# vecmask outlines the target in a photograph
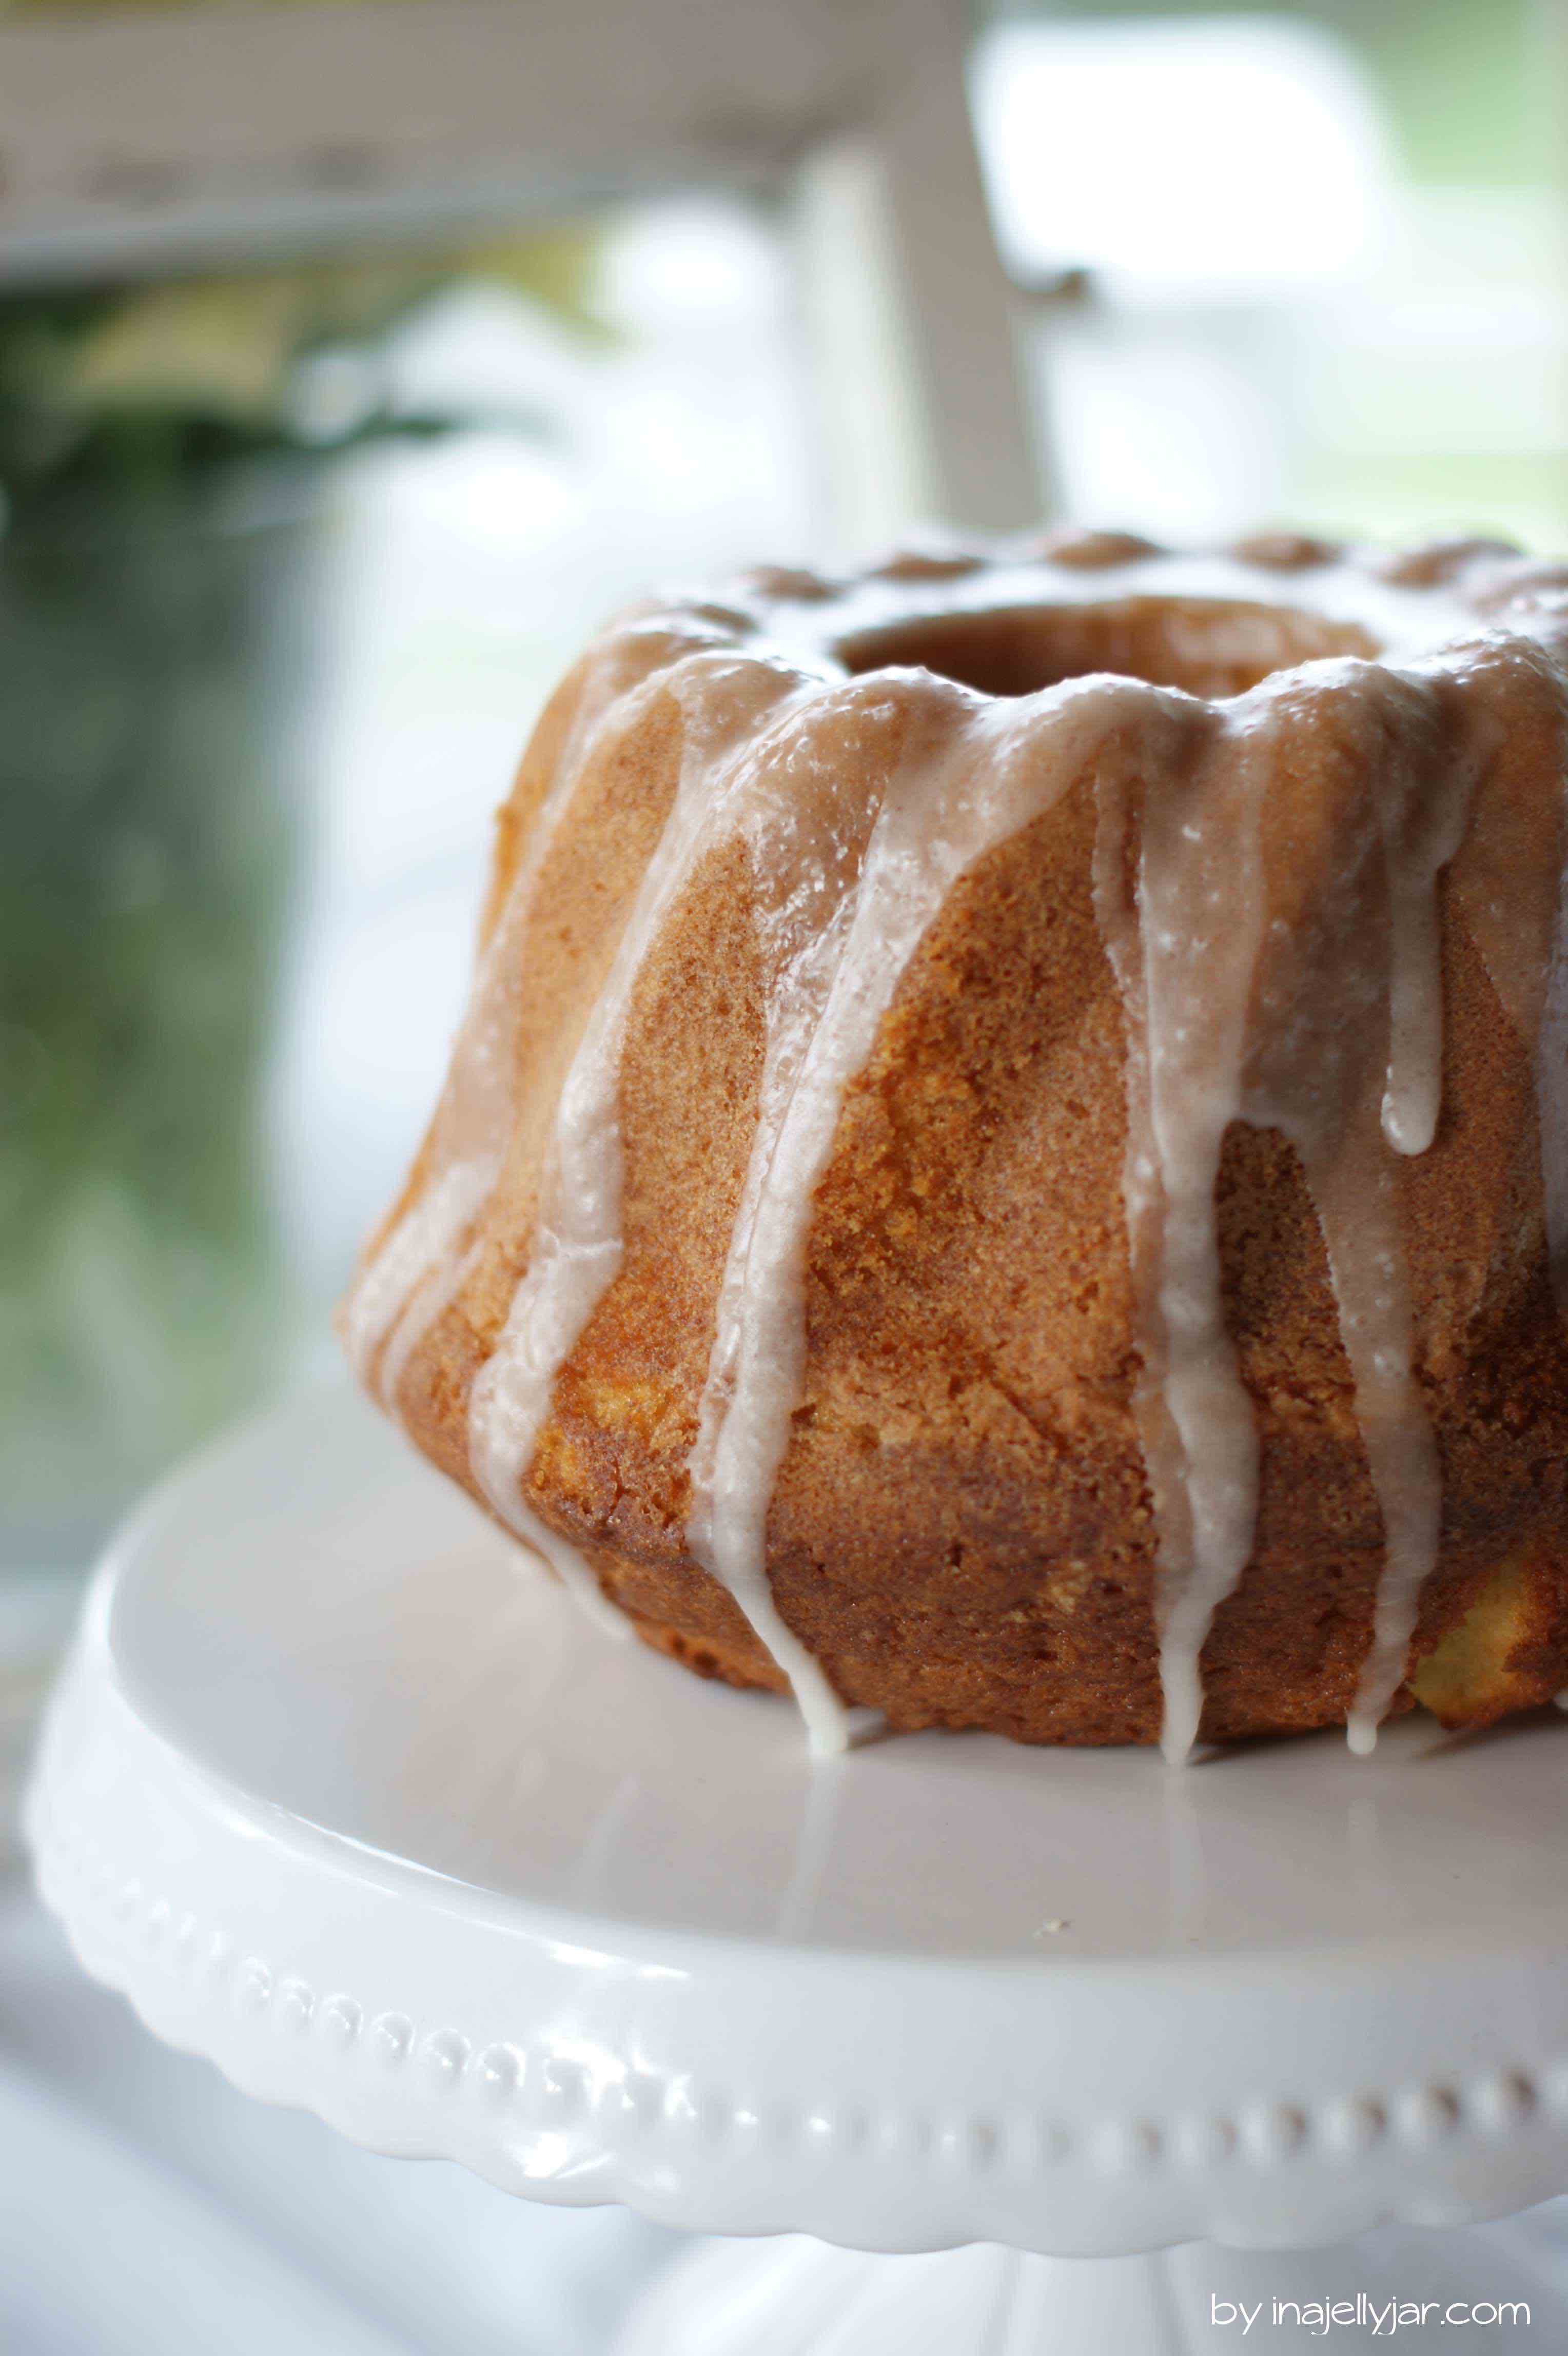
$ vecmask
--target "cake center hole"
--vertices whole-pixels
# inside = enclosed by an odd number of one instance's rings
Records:
[[[1379,645],[1361,626],[1295,608],[1239,602],[1147,597],[1089,605],[1041,605],[952,615],[902,623],[848,639],[837,650],[849,671],[857,674],[889,665],[921,667],[988,695],[1020,696],[1087,674],[1108,672],[1212,699],[1240,693],[1275,672],[1309,659],[1336,655],[1376,656]]]

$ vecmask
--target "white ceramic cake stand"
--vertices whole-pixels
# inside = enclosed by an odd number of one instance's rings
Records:
[[[1525,2208],[1568,2186],[1568,1721],[1542,1718],[1466,1744],[1407,1724],[1361,1763],[1335,1738],[1255,1747],[1170,1772],[1155,1754],[1028,1751],[984,1737],[886,1740],[813,1769],[788,1708],[696,1682],[589,1623],[358,1402],[332,1390],[286,1407],[210,1452],[150,1501],[101,1572],[39,1751],[27,1821],[42,1886],[91,1971],[125,1991],[150,2027],[264,2098],[302,2105],[380,2151],[451,2157],[513,2192],[554,2202],[624,2201],[653,2219],[723,2234],[822,2237],[703,2249],[658,2287],[624,2341],[639,2356],[938,2350],[1148,2356],[1209,2344],[1211,2297],[1498,2294],[1497,2243],[1453,2233],[1389,2243],[1308,2261],[1241,2255],[1337,2243],[1386,2221],[1452,2228]],[[1568,2346],[1568,2307],[1542,2275],[1532,2288],[1535,2346]],[[1087,2265],[1064,2261],[1200,2241],[1229,2245]]]

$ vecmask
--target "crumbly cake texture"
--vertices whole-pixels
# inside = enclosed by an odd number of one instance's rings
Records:
[[[1459,845],[1434,879],[1441,1001],[1436,1134],[1379,1166],[1409,1293],[1407,1398],[1376,1426],[1352,1365],[1320,1201],[1285,1128],[1240,1115],[1222,1119],[1212,1196],[1219,1314],[1203,1378],[1239,1380],[1254,1472],[1245,1568],[1197,1631],[1204,1740],[1342,1725],[1362,1697],[1386,1577],[1400,1472],[1374,1478],[1371,1450],[1419,1424],[1435,1445],[1434,1534],[1379,1714],[1423,1703],[1448,1726],[1478,1726],[1568,1687],[1568,1355],[1548,1243],[1555,1008],[1546,993],[1563,858],[1563,572],[1479,544],[1380,558],[1279,535],[1200,560],[1099,533],[1005,550],[915,552],[849,583],[769,573],[629,616],[584,659],[546,708],[500,818],[467,1049],[402,1196],[372,1241],[343,1324],[361,1372],[435,1464],[605,1596],[645,1640],[702,1675],[788,1692],[790,1638],[842,1703],[872,1706],[894,1727],[983,1727],[1028,1742],[1155,1742],[1171,1718],[1171,1612],[1204,1568],[1172,1588],[1181,1533],[1150,1472],[1159,1271],[1129,1215],[1129,1133],[1148,1055],[1107,938],[1107,893],[1139,909],[1155,810],[1187,789],[1248,794],[1255,851],[1225,926],[1251,891],[1261,947],[1239,986],[1241,1087],[1280,1028],[1268,1005],[1337,988],[1345,923],[1388,930],[1402,873],[1373,841],[1364,773],[1404,743],[1380,681],[1439,648],[1412,689],[1433,748],[1401,826],[1475,722]],[[942,773],[961,805],[1008,761],[1058,771],[935,894],[857,1062],[827,1106],[826,1151],[804,1174],[800,1246],[762,1307],[789,1337],[779,1461],[752,1483],[771,1623],[724,1552],[723,1419],[745,1377],[716,1364],[726,1296],[747,1311],[743,1255],[768,1104],[799,1084],[788,1028],[825,935],[796,925],[796,902],[823,893],[857,921],[886,780]],[[600,1256],[526,1411],[493,1376],[556,1234],[561,1171],[588,1169],[573,1108],[598,1067],[614,1116],[590,1131],[613,1215],[564,1252]],[[738,814],[671,860],[671,830],[703,800],[704,758],[733,781]],[[1382,1087],[1396,990],[1336,1008],[1368,1029]],[[477,1398],[489,1367],[489,1472],[476,1469]],[[802,1035],[809,1075],[842,959]],[[1108,833],[1106,776],[1119,781],[1122,833]],[[1349,869],[1370,878],[1360,899],[1335,899]],[[1291,1035],[1298,1075],[1323,1043]]]

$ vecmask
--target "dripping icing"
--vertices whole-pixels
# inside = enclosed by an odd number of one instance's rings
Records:
[[[1096,908],[1122,996],[1129,1036],[1126,1209],[1144,1368],[1133,1398],[1159,1535],[1158,1606],[1166,1758],[1179,1762],[1196,1741],[1202,1705],[1199,1657],[1216,1611],[1238,1584],[1255,1543],[1261,1457],[1257,1421],[1222,1315],[1216,1191],[1226,1131],[1233,1119],[1281,1130],[1299,1152],[1321,1226],[1385,1544],[1373,1638],[1348,1722],[1351,1747],[1365,1753],[1402,1676],[1421,1590],[1436,1559],[1442,1480],[1434,1440],[1412,1372],[1411,1304],[1387,1151],[1423,1151],[1435,1133],[1440,1104],[1442,1001],[1437,881],[1460,844],[1478,766],[1435,680],[1382,664],[1326,662],[1208,711],[1210,733],[1168,749],[1162,769],[1175,783],[1143,809],[1134,912],[1124,892],[1126,809],[1112,778],[1101,777]],[[1291,738],[1304,725],[1342,752],[1334,873],[1314,875],[1314,918],[1273,915],[1259,829],[1281,830],[1269,801],[1287,790]]]
[[[562,1367],[622,1262],[622,1158],[618,1110],[620,1064],[632,994],[648,951],[734,794],[741,793],[760,765],[753,733],[773,705],[801,688],[798,677],[776,666],[717,655],[693,656],[663,675],[661,689],[682,703],[686,744],[671,812],[639,889],[607,977],[562,1087],[542,1180],[540,1205],[530,1258],[517,1284],[503,1325],[470,1390],[467,1419],[468,1455],[473,1476],[496,1515],[564,1568],[551,1548],[561,1544],[524,1499],[522,1490]],[[569,1548],[565,1578],[625,1629],[579,1554]],[[802,1663],[802,1677],[821,1675],[814,1663]]]
[[[1297,1148],[1317,1208],[1387,1544],[1375,1638],[1350,1722],[1353,1745],[1365,1749],[1401,1676],[1420,1590],[1435,1553],[1439,1467],[1411,1366],[1410,1311],[1389,1154],[1423,1151],[1437,1126],[1442,1064],[1436,881],[1463,830],[1475,765],[1395,762],[1369,812],[1386,901],[1383,969],[1331,969],[1347,1025],[1381,1020],[1388,1048],[1372,1087],[1363,1056],[1335,1098],[1268,1046],[1282,961],[1255,870],[1255,828],[1273,766],[1267,751],[1299,682],[1329,678],[1341,701],[1359,673],[1363,726],[1394,751],[1433,678],[1335,660],[1307,665],[1221,707],[1123,680],[1080,680],[1000,707],[939,686],[956,703],[944,750],[895,768],[868,831],[816,842],[848,860],[827,895],[832,911],[773,956],[758,1128],[726,1265],[693,1464],[692,1550],[725,1580],[793,1683],[820,1748],[840,1747],[843,1716],[823,1674],[777,1613],[766,1571],[765,1519],[803,1366],[802,1272],[812,1188],[829,1160],[838,1112],[910,955],[966,863],[1043,806],[1025,789],[1031,734],[1075,713],[1086,750],[1100,738],[1095,898],[1129,1033],[1126,1210],[1146,1360],[1133,1404],[1161,1533],[1161,1634],[1168,1751],[1184,1752],[1202,1706],[1196,1665],[1209,1618],[1245,1565],[1256,1509],[1257,1436],[1219,1302],[1212,1183],[1230,1119],[1280,1127]],[[620,1260],[616,1087],[630,989],[663,913],[719,819],[686,811],[671,822],[617,961],[614,1002],[563,1087],[546,1184],[553,1205],[470,1407],[475,1475],[499,1512],[599,1599],[586,1565],[530,1514],[520,1495],[556,1374]],[[1137,779],[1124,755],[1153,730],[1167,761],[1173,731],[1231,809],[1243,883],[1227,893],[1228,938],[1142,925],[1112,891]],[[356,1355],[392,1398],[413,1350],[463,1284],[478,1246],[464,1247],[497,1180],[509,1123],[502,1105],[467,1157],[453,1151],[372,1261],[349,1314]],[[853,585],[787,655],[816,666],[812,703],[788,719],[766,761],[747,763],[742,723],[717,800],[725,824],[766,847],[772,826],[762,773],[810,743],[836,642],[929,606],[1083,600],[1083,584],[978,568],[932,597],[917,584]],[[1393,595],[1352,566],[1328,565],[1312,600],[1391,641],[1442,639],[1467,616],[1431,591]],[[1568,1238],[1568,1134],[1552,1034],[1568,1030],[1561,949],[1552,995],[1533,1023],[1554,1267]],[[1139,846],[1150,904],[1178,916],[1211,897],[1216,836],[1200,818],[1192,832]],[[1097,577],[1095,593],[1257,598],[1234,568],[1156,556]],[[524,865],[535,878],[582,757],[562,765]],[[967,759],[987,808],[931,847]],[[1202,1012],[1211,1054],[1197,1055],[1183,1014],[1206,965],[1222,982]],[[746,628],[746,615],[704,608],[707,641]],[[874,711],[875,674],[848,689],[840,715]],[[1416,772],[1435,783],[1448,833],[1412,793]],[[491,1065],[506,1077],[506,1040],[496,1036]]]
[[[587,658],[554,776],[532,823],[505,900],[479,955],[476,978],[430,1140],[430,1160],[438,1174],[394,1221],[357,1277],[342,1317],[343,1340],[355,1371],[383,1404],[392,1407],[410,1356],[459,1288],[468,1264],[458,1249],[493,1193],[511,1130],[517,1008],[510,980],[526,954],[541,875],[592,754],[601,750],[616,707],[645,677],[714,632],[687,621],[685,627],[639,626],[635,621],[609,634]],[[635,706],[619,713],[624,726],[636,720]]]
[[[1156,1605],[1166,1759],[1184,1760],[1197,1738],[1202,1698],[1197,1660],[1215,1612],[1238,1583],[1251,1550],[1257,1509],[1259,1448],[1254,1419],[1223,1316],[1214,1197],[1225,1133],[1240,1112],[1247,1001],[1262,922],[1252,740],[1243,731],[1232,743],[1216,709],[1168,695],[1157,707],[1169,724],[1161,770],[1176,773],[1176,791],[1143,800],[1134,905],[1123,891],[1131,781],[1102,761],[1097,778],[1096,913],[1122,997],[1127,1030],[1128,1139],[1123,1182],[1144,1368],[1133,1399],[1154,1501],[1160,1558]]]
[[[481,1248],[476,1230],[500,1177],[512,1129],[517,1025],[514,978],[526,957],[542,873],[592,755],[602,751],[616,723],[635,724],[638,690],[646,675],[715,633],[689,621],[681,628],[640,626],[634,621],[608,636],[587,659],[555,773],[521,853],[511,884],[479,956],[475,982],[433,1129],[430,1155],[435,1173],[370,1255],[349,1297],[342,1321],[344,1345],[362,1382],[394,1412],[409,1360],[474,1272]],[[608,1606],[581,1554],[513,1495],[499,1512],[513,1534],[542,1555],[592,1618],[620,1639],[629,1633],[622,1616]]]
[[[835,1697],[796,1676],[799,1644],[772,1601],[765,1549],[768,1509],[805,1382],[804,1261],[813,1192],[826,1168],[847,1089],[870,1059],[878,1026],[914,951],[966,866],[1047,807],[1080,769],[1090,735],[1136,691],[1116,681],[1075,681],[1022,708],[984,702],[937,680],[910,673],[902,681],[912,726],[883,773],[880,804],[852,875],[842,881],[827,920],[782,968],[790,987],[770,993],[765,1062],[755,1138],[719,1296],[717,1323],[690,1468],[694,1504],[687,1537],[694,1556],[727,1587],[796,1684],[813,1749],[827,1754],[843,1748],[843,1711]],[[806,720],[800,749],[810,754],[812,721]]]

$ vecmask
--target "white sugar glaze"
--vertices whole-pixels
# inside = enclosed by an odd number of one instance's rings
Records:
[[[768,1510],[802,1388],[805,1356],[803,1274],[812,1194],[827,1165],[845,1092],[870,1055],[878,1026],[912,954],[964,868],[1037,814],[1077,776],[1119,717],[1135,724],[1136,691],[1111,680],[1075,681],[1019,705],[983,701],[923,674],[899,680],[903,713],[914,723],[879,776],[880,798],[867,804],[860,771],[842,765],[854,746],[839,738],[813,755],[811,723],[838,717],[830,703],[805,719],[791,755],[855,795],[850,821],[864,837],[850,873],[839,875],[831,916],[806,936],[784,967],[790,987],[769,993],[768,1049],[756,1137],[719,1300],[717,1326],[691,1470],[694,1507],[688,1536],[693,1553],[730,1588],[760,1633],[779,1618],[768,1597],[765,1544]],[[789,1657],[773,1647],[800,1698],[813,1748],[832,1752],[844,1744],[844,1713],[819,1675],[807,1688]],[[875,716],[886,688],[875,673],[848,691]]]
[[[534,1248],[490,1356],[473,1384],[469,1404],[469,1454],[475,1478],[499,1516],[512,1517],[560,1370],[620,1265],[622,1162],[618,1113],[620,1064],[631,1000],[646,955],[704,851],[741,806],[765,788],[768,721],[801,690],[797,675],[779,666],[721,655],[692,658],[666,677],[686,719],[684,758],[674,806],[618,947],[610,973],[564,1083],[546,1165]],[[760,1634],[790,1676],[808,1712],[835,1706],[821,1670],[770,1609],[770,1599],[756,1599]]]
[[[636,723],[635,690],[645,678],[722,635],[699,616],[683,616],[673,626],[650,626],[634,616],[593,648],[558,766],[480,957],[473,993],[432,1130],[428,1156],[435,1176],[391,1224],[362,1268],[341,1319],[345,1347],[361,1380],[394,1410],[408,1362],[478,1265],[478,1225],[500,1177],[512,1129],[519,975],[527,958],[531,928],[540,918],[537,887],[562,817],[607,734]],[[494,1510],[520,1538],[542,1554],[592,1617],[618,1638],[628,1634],[627,1622],[607,1602],[579,1551],[531,1511],[515,1484],[486,1493]]]
[[[763,957],[766,1041],[755,1138],[730,1244],[692,1460],[689,1550],[728,1588],[794,1688],[816,1750],[843,1749],[847,1719],[826,1676],[776,1609],[767,1569],[767,1514],[804,1384],[804,1263],[814,1191],[828,1164],[842,1108],[915,950],[963,871],[1086,776],[1098,798],[1095,908],[1123,1005],[1128,1037],[1126,1210],[1143,1371],[1133,1403],[1155,1512],[1165,1753],[1185,1758],[1199,1730],[1202,1643],[1251,1555],[1259,1500],[1259,1431],[1222,1312],[1215,1190],[1227,1130],[1238,1119],[1281,1130],[1299,1152],[1321,1222],[1386,1548],[1373,1635],[1348,1732],[1364,1751],[1399,1685],[1440,1525],[1441,1467],[1417,1382],[1393,1164],[1430,1145],[1442,1110],[1438,881],[1465,842],[1470,926],[1507,1012],[1536,1047],[1547,1214],[1555,1270],[1568,1255],[1568,958],[1556,896],[1520,911],[1521,845],[1495,825],[1472,859],[1466,822],[1500,734],[1494,712],[1516,666],[1562,626],[1551,594],[1488,551],[1462,552],[1397,584],[1360,560],[1284,564],[1115,550],[1071,559],[912,555],[839,588],[803,575],[752,576],[724,607],[678,605],[608,638],[484,957],[420,1189],[367,1265],[345,1318],[354,1359],[393,1404],[413,1353],[470,1276],[510,1137],[513,989],[551,841],[596,751],[660,691],[679,699],[685,751],[673,806],[559,1097],[530,1258],[467,1405],[470,1466],[493,1510],[597,1604],[588,1565],[534,1515],[523,1494],[557,1376],[621,1263],[619,1068],[637,980],[666,916],[714,846],[738,838],[750,856]],[[1183,627],[1218,661],[1249,659],[1262,606],[1352,626],[1378,659],[1335,657],[1280,669],[1248,693],[1213,700],[1106,675],[996,700],[911,669],[845,679],[837,657],[908,625],[1029,607],[1109,608],[1180,600]],[[1288,921],[1290,842],[1276,813],[1292,744],[1304,729],[1340,748],[1342,869],[1316,880],[1307,916]],[[1480,637],[1479,584],[1512,636]],[[1150,774],[1176,786],[1144,798]]]

